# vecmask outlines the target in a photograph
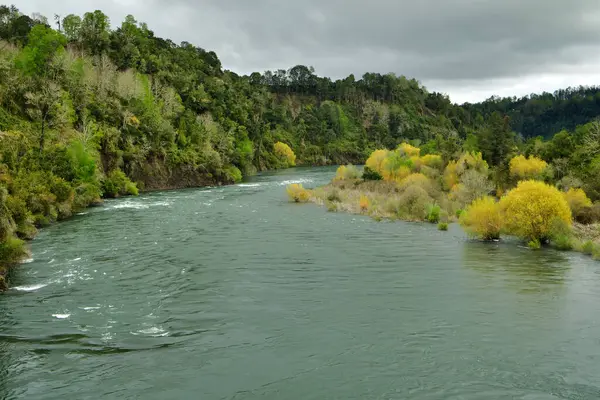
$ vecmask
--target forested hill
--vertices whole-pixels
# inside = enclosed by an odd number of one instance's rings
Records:
[[[596,86],[561,89],[553,93],[534,94],[519,98],[505,98],[493,97],[480,103],[472,104],[464,104],[463,107],[472,115],[482,114],[485,118],[495,112],[499,112],[510,117],[511,128],[526,138],[530,138],[539,136],[549,138],[554,134],[564,129],[573,130],[576,126],[585,124],[600,117],[600,87]]]

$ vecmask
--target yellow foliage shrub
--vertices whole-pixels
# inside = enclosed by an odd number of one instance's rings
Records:
[[[421,157],[417,156],[413,156],[409,158],[413,165],[413,171],[417,171],[416,172],[420,171],[423,165],[423,163]]]
[[[411,145],[407,143],[401,143],[398,147],[398,151],[399,151],[401,155],[408,157],[419,157],[420,153],[420,149]]]
[[[570,208],[562,193],[556,188],[539,181],[530,180],[519,182],[516,188],[508,192],[500,201],[500,205],[507,232],[523,239],[543,241],[548,239],[552,234],[552,226],[559,220],[570,226],[572,222]]]
[[[510,175],[519,179],[528,179],[539,178],[546,169],[547,169],[548,165],[546,162],[534,156],[530,156],[529,158],[525,158],[522,154],[511,159],[510,164]]]
[[[499,203],[494,198],[487,196],[475,200],[461,213],[459,221],[461,225],[467,232],[471,236],[480,238],[484,240],[499,239],[503,220]]]
[[[337,169],[336,174],[336,175],[333,180],[335,181],[339,181],[357,179],[361,176],[358,170],[355,166],[351,165],[342,165]]]
[[[303,203],[308,202],[312,194],[310,190],[304,188],[302,184],[289,184],[286,189],[288,195],[291,201],[298,203]]]
[[[581,189],[577,189],[571,188],[566,192],[562,194],[569,205],[573,215],[576,215],[584,208],[592,206],[592,202],[587,196],[585,192]]]
[[[375,150],[370,156],[365,163],[365,166],[372,170],[377,172],[383,176],[384,174],[384,163],[389,154],[389,150]]]
[[[428,167],[437,169],[441,169],[443,162],[442,157],[439,155],[429,154],[422,157],[421,158],[422,163]]]
[[[359,201],[359,206],[362,212],[364,212],[368,210],[370,205],[370,202],[368,197],[364,195],[361,195]]]
[[[285,160],[290,167],[295,166],[296,156],[290,147],[286,144],[281,142],[277,142],[274,146],[274,151],[276,155]]]
[[[399,168],[394,170],[388,169],[384,170],[383,179],[391,181],[400,182],[407,177],[412,173],[410,169],[408,167],[404,166],[400,166]]]
[[[457,172],[458,164],[456,161],[450,161],[445,169],[443,178],[444,184],[446,189],[450,190],[459,183],[459,180]]]

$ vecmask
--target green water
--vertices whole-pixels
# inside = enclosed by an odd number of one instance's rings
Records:
[[[330,213],[314,205],[288,204],[284,190],[286,183],[302,181],[307,188],[330,180],[333,168],[293,170],[259,176],[238,186],[165,192],[115,201],[42,231],[33,244],[33,262],[21,266],[13,275],[11,291],[0,297],[0,398],[53,399],[499,399],[600,399],[600,265],[582,255],[520,249],[515,243],[484,244],[467,241],[458,227],[440,233],[431,225],[376,222],[360,216]]]

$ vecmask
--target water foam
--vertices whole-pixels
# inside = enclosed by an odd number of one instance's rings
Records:
[[[286,186],[291,184],[302,183],[310,183],[315,182],[311,179],[303,178],[297,178],[299,179],[286,180],[278,183],[279,186]]]
[[[71,314],[52,314],[52,316],[58,319],[65,319],[69,318]]]
[[[48,285],[49,284],[36,284],[34,285],[18,286],[11,288],[14,290],[20,291],[29,292],[35,291],[44,287]]]

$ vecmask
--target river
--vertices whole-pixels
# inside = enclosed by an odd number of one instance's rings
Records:
[[[0,300],[0,397],[31,399],[440,399],[600,399],[600,264],[578,254],[528,250],[513,243],[484,244],[467,240],[457,225],[442,233],[434,225],[378,222],[365,217],[329,212],[319,206],[288,204],[284,188],[289,182],[302,182],[307,188],[329,181],[335,168],[307,168],[260,175],[236,186],[163,192],[116,200],[43,230],[32,244],[33,261],[13,271],[12,288]]]

